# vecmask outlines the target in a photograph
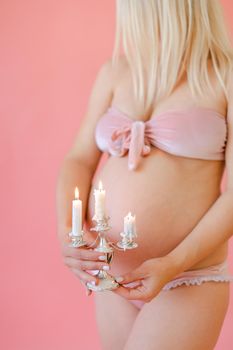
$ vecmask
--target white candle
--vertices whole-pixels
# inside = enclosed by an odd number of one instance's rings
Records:
[[[98,189],[94,189],[95,203],[95,216],[97,219],[101,219],[106,215],[105,212],[105,191],[103,188],[102,183],[103,182],[99,181],[99,187]]]
[[[128,235],[129,231],[128,233],[129,229],[129,214],[128,212],[127,216],[124,217],[124,233]]]
[[[132,216],[132,234],[131,239],[135,237],[137,237],[136,226],[136,215]]]
[[[76,236],[78,236],[82,235],[82,202],[79,198],[79,192],[77,187],[75,187],[75,198],[76,199],[72,200],[72,234]]]
[[[124,231],[128,236],[131,240],[134,237],[136,237],[136,215],[132,216],[131,212],[129,212],[124,218]]]

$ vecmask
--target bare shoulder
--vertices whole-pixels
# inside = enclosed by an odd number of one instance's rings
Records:
[[[129,63],[128,63],[126,58],[124,55],[120,55],[118,60],[116,64],[112,67],[112,71],[114,84],[114,88],[116,88],[121,80],[125,78],[129,72]]]
[[[119,81],[129,69],[129,66],[127,61],[124,55],[120,55],[118,61],[114,64],[112,63],[112,59],[111,57],[106,60],[100,67],[97,73],[97,79],[99,79],[106,82],[106,83],[110,84],[113,91],[114,93],[114,89]]]
[[[117,75],[116,72],[112,65],[112,59],[108,58],[100,65],[93,80],[88,99],[85,113],[81,118],[81,122],[72,145],[66,156],[73,158],[89,167],[92,172],[94,172],[97,166],[102,153],[98,148],[95,141],[95,131],[96,125],[99,119],[105,112],[110,104],[113,97],[115,80]]]

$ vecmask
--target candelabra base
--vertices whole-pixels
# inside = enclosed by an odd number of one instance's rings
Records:
[[[90,290],[98,292],[97,291],[111,290],[115,289],[119,287],[119,285],[112,276],[108,275],[106,271],[100,270],[97,275],[95,275],[99,280],[98,285],[95,285],[88,281],[86,285]]]

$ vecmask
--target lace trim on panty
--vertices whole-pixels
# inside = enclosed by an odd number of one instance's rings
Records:
[[[186,277],[174,280],[167,283],[162,289],[165,290],[170,290],[168,289],[174,288],[183,284],[187,285],[185,286],[194,285],[199,285],[203,282],[211,281],[220,282],[233,282],[233,276],[231,276],[225,275],[227,276],[222,275],[214,276],[215,275],[212,275],[208,276],[196,277],[190,278],[186,278]]]

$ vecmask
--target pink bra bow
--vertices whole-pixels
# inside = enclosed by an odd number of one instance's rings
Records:
[[[136,169],[140,161],[140,157],[149,154],[151,149],[150,144],[150,139],[149,134],[146,129],[148,129],[149,125],[142,121],[134,121],[129,125],[125,125],[114,130],[111,135],[109,149],[112,155],[119,156],[124,156],[128,151],[128,169],[132,170]]]

